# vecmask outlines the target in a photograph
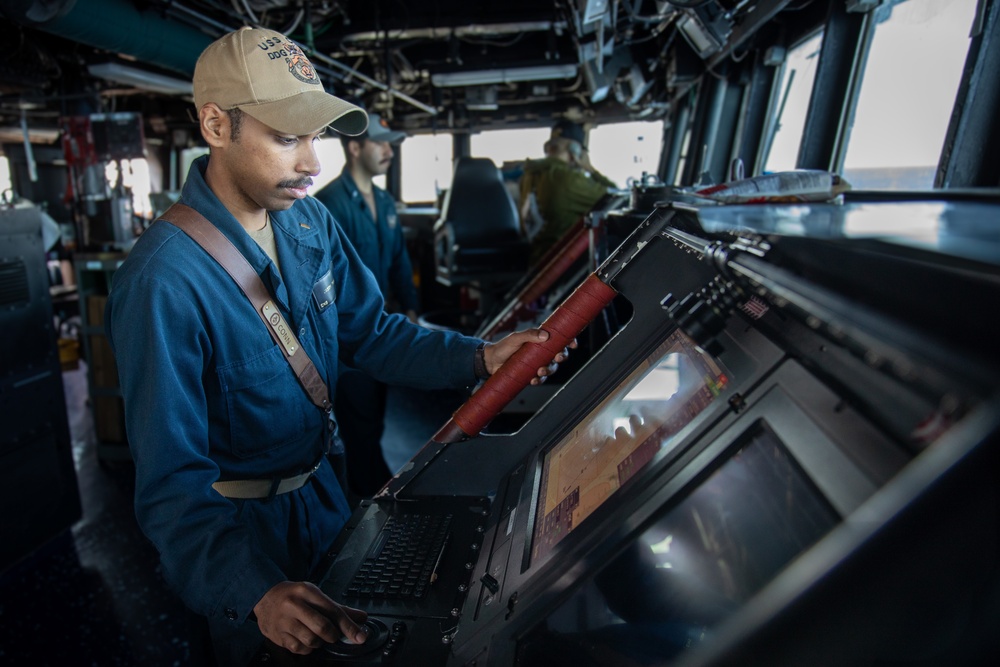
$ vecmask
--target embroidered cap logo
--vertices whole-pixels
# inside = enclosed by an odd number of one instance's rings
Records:
[[[300,48],[291,42],[286,42],[283,47],[285,51],[289,54],[285,59],[291,74],[297,79],[305,83],[321,85],[320,81],[310,62]]]

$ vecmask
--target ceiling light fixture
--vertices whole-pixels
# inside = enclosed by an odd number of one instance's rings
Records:
[[[170,95],[193,95],[193,87],[190,80],[184,80],[151,72],[146,70],[118,63],[105,63],[101,64],[89,65],[88,70],[93,76],[121,84],[133,86],[140,89]]]
[[[577,75],[577,64],[566,64],[564,65],[547,65],[504,69],[448,72],[432,74],[431,81],[434,86],[441,87],[451,87],[519,82],[570,78]]]

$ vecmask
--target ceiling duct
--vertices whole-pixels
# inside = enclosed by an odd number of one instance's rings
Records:
[[[559,31],[566,28],[566,22],[540,21],[485,24],[476,24],[460,26],[439,26],[393,29],[390,33],[393,40],[402,41],[417,39],[447,39],[452,37],[461,38],[505,36],[533,32]],[[346,35],[340,40],[345,43],[373,42],[385,39],[386,31],[365,31]]]
[[[140,11],[130,0],[92,0],[58,3],[42,0],[22,4],[26,6],[20,15],[25,25],[69,40],[114,53],[120,54],[186,75],[191,77],[198,56],[213,41],[214,37],[163,18],[159,12],[150,10]],[[39,22],[34,16],[46,19]]]
[[[193,95],[193,85],[191,79],[180,79],[159,74],[123,63],[110,62],[106,63],[89,65],[88,72],[93,76],[117,83],[132,86],[139,89],[169,95]]]

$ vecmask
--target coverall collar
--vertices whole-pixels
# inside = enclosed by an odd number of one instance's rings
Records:
[[[181,200],[199,211],[227,237],[268,285],[280,307],[291,316],[291,322],[302,322],[311,297],[312,286],[322,277],[321,262],[323,251],[319,236],[320,230],[303,215],[299,214],[297,201],[289,210],[269,212],[279,259],[285,276],[283,280],[268,256],[250,236],[211,190],[204,178],[210,156],[202,156],[196,160],[182,191]]]

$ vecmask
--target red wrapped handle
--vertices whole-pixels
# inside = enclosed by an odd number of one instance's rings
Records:
[[[595,274],[591,274],[539,327],[550,333],[546,342],[525,344],[500,367],[475,394],[470,397],[454,414],[452,418],[434,437],[435,441],[444,444],[458,441],[477,434],[537,376],[537,369],[548,365],[615,297],[616,291],[598,278]]]

